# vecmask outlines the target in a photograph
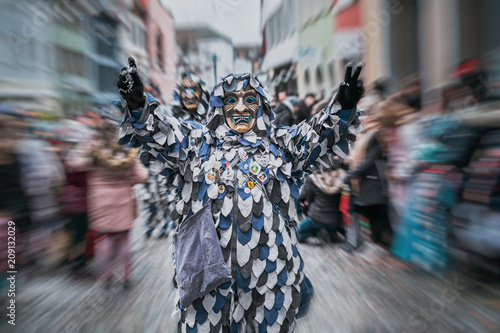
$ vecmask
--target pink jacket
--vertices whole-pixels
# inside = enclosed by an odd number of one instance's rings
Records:
[[[134,220],[137,216],[136,207],[136,202],[133,196],[132,186],[139,183],[144,183],[148,178],[148,173],[146,168],[136,159],[134,162],[133,167],[117,171],[102,167],[91,167],[92,163],[87,153],[92,145],[88,144],[74,150],[67,158],[67,162],[69,166],[76,170],[87,170],[87,198],[89,225],[91,229],[100,232],[117,232],[129,230],[132,226]]]
[[[88,177],[88,212],[90,228],[99,232],[117,232],[129,230],[132,226],[134,220],[137,216],[135,199],[132,195],[132,186],[138,183],[142,183],[146,181],[148,177],[148,172],[136,159],[132,169],[118,172],[102,168],[97,168],[90,170]]]

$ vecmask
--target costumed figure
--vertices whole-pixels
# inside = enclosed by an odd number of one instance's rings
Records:
[[[204,81],[197,74],[186,72],[181,75],[181,78],[173,92],[173,100],[170,104],[170,108],[173,116],[185,120],[195,121],[200,123],[204,123],[209,106],[209,102],[210,94]]]
[[[129,57],[129,67],[123,69],[117,85],[122,95],[124,118],[120,130],[120,144],[129,143],[134,147],[139,147],[141,160],[150,164],[150,169],[163,175],[180,174],[182,180],[178,188],[180,194],[172,217],[182,221],[199,212],[209,202],[226,269],[230,271],[231,280],[220,285],[188,305],[180,307],[179,330],[185,332],[289,332],[295,329],[295,321],[301,302],[301,286],[304,263],[298,251],[295,204],[305,173],[313,166],[330,166],[335,164],[335,155],[344,158],[348,153],[349,143],[362,128],[356,116],[357,104],[364,90],[360,77],[361,66],[357,66],[352,76],[352,66],[347,68],[345,82],[341,83],[337,96],[328,107],[309,121],[290,127],[274,127],[268,92],[252,74],[228,75],[215,87],[210,99],[206,125],[164,116],[159,110],[157,101],[151,96],[143,93],[134,60]],[[179,288],[192,286],[191,281],[178,281]]]
[[[169,105],[169,112],[173,117],[187,121],[194,121],[200,123],[204,123],[208,111],[210,94],[205,83],[200,76],[189,72],[184,72],[181,76],[173,92],[173,100]],[[146,184],[147,192],[145,205],[149,208],[150,215],[146,223],[147,228],[146,235],[149,238],[157,226],[163,221],[163,225],[158,235],[159,238],[168,236],[168,226],[170,222],[167,212],[174,209],[173,203],[169,204],[168,199],[168,194],[174,191],[176,186],[180,181],[175,174],[166,178],[150,172],[150,176]],[[160,194],[158,190],[164,184],[167,188],[166,192]],[[161,208],[167,206],[166,210]]]

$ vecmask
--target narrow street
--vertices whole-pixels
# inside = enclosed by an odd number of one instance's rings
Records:
[[[316,291],[314,300],[308,316],[298,321],[296,333],[321,332],[362,333],[367,332],[500,332],[500,287],[491,283],[485,284],[456,273],[442,279],[424,275],[406,266],[373,245],[367,244],[359,251],[351,255],[343,252],[337,244],[324,245],[318,241],[315,245],[305,244],[300,246],[306,263],[305,270],[312,281]],[[175,332],[175,322],[171,315],[174,308],[175,290],[172,283],[173,272],[171,239],[144,239],[140,224],[133,228],[134,282],[130,289],[125,290],[119,285],[115,285],[108,290],[91,279],[77,279],[70,277],[65,269],[45,273],[28,282],[20,280],[18,284],[16,327],[8,325],[3,315],[0,332],[45,333],[52,332],[70,333]]]

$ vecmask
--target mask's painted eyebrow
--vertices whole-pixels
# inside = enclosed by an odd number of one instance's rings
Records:
[[[224,101],[225,100],[230,97],[237,98],[244,97],[242,98],[249,97],[255,97],[253,98],[257,99],[257,92],[253,91],[240,91],[238,92],[227,92],[224,97]]]

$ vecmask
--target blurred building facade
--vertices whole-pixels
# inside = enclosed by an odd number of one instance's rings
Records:
[[[299,96],[303,97],[308,93],[320,94],[324,96],[327,90],[333,85],[334,79],[334,53],[333,34],[334,30],[333,23],[333,1],[312,1],[300,0],[299,4],[300,12],[299,55],[299,59],[297,68],[298,76],[298,86]]]
[[[379,0],[360,0],[362,9],[363,37],[365,44],[365,67],[364,78],[368,83],[387,76],[388,93],[399,91],[405,87],[405,81],[410,77],[418,77],[421,83],[423,105],[429,112],[438,111],[443,107],[443,91],[451,85],[463,85],[467,76],[475,72],[477,80],[481,81],[488,93],[498,98],[498,83],[500,79],[500,40],[496,36],[500,23],[496,14],[500,12],[500,2],[492,0],[467,1],[463,0],[456,1],[452,0],[435,1],[423,0],[416,1],[406,0],[397,1]]]
[[[120,69],[126,62],[127,55],[134,56],[140,65],[144,81],[157,87],[157,95],[170,94],[175,81],[176,54],[175,35],[172,16],[162,6],[159,0],[96,0],[67,2],[62,0],[36,1],[3,1],[0,16],[0,40],[4,46],[0,51],[0,102],[34,113],[40,119],[55,119],[65,115],[80,115],[87,111],[110,112],[110,101],[118,98],[116,82]]]
[[[218,18],[218,14],[216,10],[216,1],[195,0],[187,3],[169,1],[174,3],[169,5],[175,18],[175,28],[177,40],[179,65],[178,70],[179,74],[184,71],[189,71],[198,73],[207,84],[209,88],[213,87],[216,81],[219,82],[220,78],[234,72],[234,46],[231,38],[214,24],[214,18]]]
[[[235,46],[234,51],[235,55],[234,64],[234,73],[251,73],[256,74],[260,69],[260,46],[256,45],[248,46],[244,45],[242,46]]]
[[[345,64],[350,61],[360,61],[363,54],[360,29],[360,2],[356,0],[285,0],[281,1],[262,1],[262,29],[263,39],[262,52],[264,56],[262,70],[268,71],[270,88],[274,94],[284,89],[290,94],[297,94],[302,97],[309,93],[314,93],[320,97],[328,95],[335,84],[341,80]]]
[[[261,4],[261,13],[263,41],[261,52],[263,58],[261,66],[262,71],[268,72],[268,88],[272,94],[276,95],[280,91],[285,91],[289,94],[297,94],[297,78],[296,65],[299,58],[299,0],[285,0],[273,1],[263,0]]]
[[[150,85],[153,91],[159,94],[164,101],[168,100],[175,85],[176,81],[177,54],[176,39],[173,16],[169,10],[161,4],[160,0],[148,0],[146,5],[147,7],[147,18],[146,22],[147,32],[147,44],[148,58],[150,62]]]

